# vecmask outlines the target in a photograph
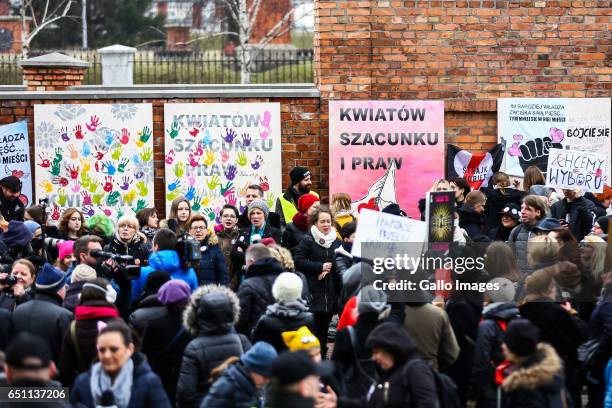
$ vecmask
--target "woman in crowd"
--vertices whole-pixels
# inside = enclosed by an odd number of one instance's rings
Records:
[[[0,308],[8,310],[12,312],[17,306],[30,300],[34,297],[32,292],[36,278],[36,268],[31,262],[25,259],[18,259],[12,264],[10,275],[16,279],[16,283],[11,286],[4,284],[0,284]],[[9,276],[9,273],[0,273],[0,281],[5,282]]]
[[[57,226],[48,225],[48,218],[44,212],[43,206],[37,204],[26,208],[24,215],[24,221],[31,220],[36,222],[40,225],[45,227],[45,236],[55,238],[61,238],[61,234]]]
[[[510,233],[514,227],[516,227],[520,222],[520,206],[513,203],[510,203],[499,212],[499,217],[500,223],[489,231],[489,236],[492,240],[505,242],[509,239]],[[487,228],[490,226],[488,223]]]
[[[180,196],[172,201],[170,211],[169,218],[161,222],[160,226],[163,228],[169,228],[168,220],[175,220],[177,225],[175,233],[180,234],[187,231],[187,223],[192,214],[190,202],[185,196]]]
[[[512,249],[509,245],[504,242],[497,241],[490,244],[487,248],[484,263],[484,270],[489,274],[489,279],[500,278],[506,278],[516,285],[521,279],[521,278]]]
[[[152,245],[153,238],[158,228],[159,230],[159,219],[155,208],[145,208],[137,212],[136,217],[139,224],[140,232],[144,234],[147,239],[147,244]]]
[[[465,231],[471,239],[475,239],[483,235],[483,227],[485,223],[484,213],[487,200],[485,194],[477,190],[468,193],[462,206],[457,210],[459,215],[459,224],[461,228],[465,230]]]
[[[118,219],[117,229],[111,242],[105,247],[105,251],[123,255],[129,255],[134,257],[134,263],[141,266],[147,266],[150,253],[146,236],[139,231],[139,223],[135,216],[125,215]]]
[[[489,228],[495,228],[500,226],[500,220],[499,215],[502,210],[510,204],[513,204],[520,208],[522,199],[525,193],[519,190],[512,188],[509,176],[505,173],[501,172],[497,172],[492,177],[489,184],[491,187],[482,188],[481,191],[486,195],[486,205],[484,214],[486,223]]]
[[[445,179],[438,179],[432,186],[428,191],[430,192],[453,191],[455,190],[451,187],[451,183]],[[421,198],[418,202],[418,206],[420,213],[420,217],[421,221],[425,221],[426,213],[426,198]]]
[[[457,177],[450,181],[450,186],[455,194],[455,202],[457,207],[461,207],[463,204],[467,195],[471,190],[471,188],[466,179],[461,177]]]
[[[199,288],[193,293],[184,315],[183,324],[190,332],[194,339],[186,347],[183,355],[181,367],[177,385],[177,407],[199,407],[211,385],[211,371],[230,357],[241,357],[250,347],[250,342],[246,337],[235,332],[234,326],[238,319],[240,311],[239,301],[235,293],[228,288],[214,285],[207,285]]]
[[[217,225],[215,228],[220,247],[224,255],[229,277],[229,287],[233,290],[237,290],[239,283],[238,277],[240,276],[240,272],[233,263],[231,257],[231,252],[233,244],[238,238],[240,234],[240,230],[238,226],[239,212],[235,206],[227,204],[222,207],[220,215],[221,220],[221,224]]]
[[[305,236],[295,250],[294,260],[297,269],[306,275],[310,295],[309,304],[313,313],[315,326],[314,333],[321,343],[322,354],[325,358],[327,351],[327,331],[332,318],[337,309],[337,300],[341,287],[341,278],[335,268],[335,249],[341,246],[341,242],[337,237],[333,223],[333,219],[330,209],[321,205],[311,216],[309,220],[311,226],[309,234]]]
[[[357,220],[355,216],[351,207],[352,203],[352,199],[348,194],[344,193],[335,193],[332,197],[330,208],[334,217],[336,230],[339,232],[342,227],[346,224],[350,222],[354,222]]]
[[[590,276],[591,280],[599,283],[599,287],[601,287],[602,277],[605,267],[604,268],[607,242],[599,237],[591,235],[588,235],[579,243],[581,264],[586,274]]]
[[[58,257],[55,264],[56,267],[65,272],[71,267],[75,259],[73,252],[74,244],[75,241],[69,240],[57,244],[58,252]]]
[[[187,223],[188,233],[200,243],[201,259],[196,270],[199,285],[216,284],[226,286],[230,283],[224,256],[218,245],[217,236],[211,231],[209,231],[207,219],[202,214],[194,213]]]
[[[612,218],[612,216],[603,216],[598,218],[597,218],[592,227],[591,234],[599,237],[603,239],[607,239],[609,229],[610,221]]]
[[[86,372],[96,357],[96,343],[98,331],[98,322],[106,322],[119,317],[119,313],[114,304],[116,293],[107,280],[102,278],[98,278],[88,282],[84,282],[79,303],[75,310],[75,318],[63,338],[60,359],[60,379],[63,385],[71,388],[76,377],[81,373]]]
[[[294,249],[308,232],[308,218],[320,206],[320,198],[311,194],[303,194],[298,200],[298,211],[293,217],[292,222],[288,223],[282,238],[282,245],[293,252]]]
[[[68,208],[63,212],[59,222],[59,229],[61,234],[61,238],[65,240],[75,240],[82,236],[87,234],[87,229],[85,223],[85,219],[82,213],[77,208]]]
[[[151,369],[144,356],[136,350],[129,327],[121,321],[112,321],[99,332],[96,343],[98,362],[92,365],[88,372],[79,374],[71,391],[70,402],[75,405],[81,404],[86,407],[93,408],[101,405],[102,397],[107,401],[112,394],[112,405],[130,408],[169,408],[171,405],[159,378]]]
[[[546,187],[546,182],[545,177],[541,170],[536,166],[530,166],[526,169],[525,169],[523,181],[523,190],[525,194],[542,196],[546,198],[550,195],[550,189]]]

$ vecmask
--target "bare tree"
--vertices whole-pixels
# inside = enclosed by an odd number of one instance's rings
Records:
[[[65,17],[67,17],[71,7],[75,0],[21,0],[20,6],[22,45],[22,55],[23,59],[27,58],[29,53],[31,41],[43,30],[51,24]],[[28,32],[28,20],[31,20],[34,26],[32,30]]]

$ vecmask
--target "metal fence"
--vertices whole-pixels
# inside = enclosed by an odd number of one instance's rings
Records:
[[[155,50],[141,50],[134,55],[134,84],[220,84],[241,82],[241,64],[237,55],[228,55],[222,51],[187,52]],[[312,49],[279,50],[273,49],[253,52],[250,83],[313,83],[313,57],[314,53]],[[102,85],[102,69],[100,57],[95,51],[64,50],[59,52],[91,63],[86,73],[84,81],[85,85]],[[22,81],[21,69],[18,64],[21,59],[21,55],[7,54],[0,54],[0,85],[20,85]],[[54,51],[31,51],[31,57],[42,55]]]

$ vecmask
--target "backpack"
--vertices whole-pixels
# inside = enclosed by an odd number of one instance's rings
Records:
[[[368,391],[375,382],[376,371],[374,362],[370,359],[364,360],[357,359],[357,341],[354,329],[352,326],[348,326],[347,330],[350,338],[354,360],[352,365],[346,370],[346,395],[351,398],[359,398],[367,394]]]
[[[442,373],[437,372],[427,364],[433,375],[436,388],[436,392],[438,397],[438,408],[462,408],[458,393],[457,387],[453,380],[448,376]],[[405,370],[407,371],[414,362],[423,361],[419,359],[413,359],[406,365]]]

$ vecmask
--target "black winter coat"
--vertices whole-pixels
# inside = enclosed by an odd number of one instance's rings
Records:
[[[79,281],[81,282],[70,283],[66,291],[66,295],[63,302],[63,307],[74,313],[75,309],[78,304],[80,300],[80,295],[84,284],[88,282],[85,281]]]
[[[239,271],[245,264],[245,253],[247,249],[251,244],[251,226],[241,229],[239,237],[237,238],[232,247],[231,254],[231,259],[234,266]],[[263,235],[260,238],[273,238],[279,245],[281,242],[281,233],[280,229],[274,228],[268,223],[265,224]]]
[[[286,304],[276,303],[268,307],[265,314],[261,316],[254,328],[251,338],[253,342],[264,341],[272,345],[278,353],[287,349],[281,334],[287,331],[294,331],[303,326],[308,327],[312,333],[314,330],[314,321],[313,316],[306,305],[301,301],[297,301]]]
[[[211,387],[209,393],[203,401],[201,406],[208,408],[242,408],[263,407],[262,393],[256,389],[255,385],[247,373],[242,363],[236,363],[228,368],[215,382]]]
[[[182,358],[185,348],[192,338],[188,330],[185,329],[182,324],[182,313],[185,308],[177,307],[170,307],[165,315],[154,319],[150,320],[145,329],[142,344],[142,351],[147,357],[153,371],[159,376],[165,390],[172,404],[175,404],[176,391]]]
[[[522,191],[511,188],[504,189],[507,194],[502,194],[501,190],[488,187],[481,188],[481,190],[485,195],[487,200],[486,202],[484,215],[485,223],[489,229],[500,227],[501,223],[499,215],[500,211],[509,204],[516,204],[520,208],[522,200],[526,193]]]
[[[171,404],[163,388],[159,378],[151,369],[145,357],[140,353],[136,353],[132,358],[134,362],[133,381],[130,399],[127,408],[170,408]],[[82,374],[77,377],[74,387],[71,390],[70,401],[75,407],[84,406],[89,408],[93,408],[96,406],[92,396],[90,384],[91,375],[91,371]]]
[[[282,236],[282,246],[288,249],[294,254],[294,249],[308,233],[308,230],[302,230],[296,226],[293,222],[288,223],[284,232]]]
[[[356,323],[352,326],[355,332],[357,346],[357,350],[354,352],[351,342],[347,327],[337,332],[331,360],[339,364],[340,371],[345,372],[354,363],[355,353],[356,352],[357,359],[361,361],[367,360],[371,358],[371,351],[365,346],[367,337],[371,332],[380,322],[376,313],[368,313],[364,314],[360,314]]]
[[[5,221],[9,222],[13,220],[20,221],[24,221],[25,207],[21,200],[17,198],[10,201],[5,198],[3,193],[0,190],[0,213]]]
[[[240,235],[240,230],[237,227],[233,230],[222,230],[217,232],[217,237],[219,242],[219,246],[223,253],[225,259],[228,272],[229,286],[232,290],[236,290],[239,286],[240,266],[236,267],[231,258],[231,253],[234,242]]]
[[[146,237],[143,233],[137,232],[137,234],[128,245],[120,240],[117,236],[113,237],[110,243],[104,247],[105,251],[123,255],[129,255],[140,260],[140,266],[143,267],[147,266],[150,252]]]
[[[207,248],[201,252],[201,258],[197,272],[198,282],[199,286],[210,284],[217,284],[227,286],[229,285],[229,279],[228,270],[222,250],[218,245],[204,243],[202,248]]]
[[[496,386],[494,381],[495,371],[496,367],[505,360],[501,349],[501,345],[503,341],[504,331],[501,325],[506,324],[513,319],[519,317],[519,311],[516,305],[512,303],[492,303],[483,310],[483,319],[479,325],[470,377],[469,400],[478,401],[478,407],[487,408],[495,408],[497,397]]]
[[[55,294],[51,294],[38,292],[32,301],[23,304],[17,307],[13,313],[12,319],[14,330],[14,335],[24,332],[36,335],[45,340],[51,350],[54,362],[58,362],[63,336],[69,325],[73,317],[72,313],[61,306],[62,302],[61,298]]]
[[[135,330],[138,334],[142,336],[148,323],[152,320],[163,316],[167,314],[167,309],[157,298],[157,294],[152,294],[147,296],[138,303],[133,313],[130,314],[128,322]]]
[[[476,212],[471,208],[464,205],[457,210],[459,217],[459,226],[464,229],[469,237],[473,239],[483,234],[483,229],[485,221],[484,216]]]
[[[1,292],[0,295],[0,309],[4,309],[13,312],[16,307],[29,301],[32,299],[32,291],[26,291],[23,296],[19,297],[14,296],[12,290],[8,289]]]
[[[570,230],[579,243],[584,237],[590,233],[594,220],[595,206],[591,201],[583,197],[579,197],[570,203],[565,198],[555,203],[551,206],[551,217],[553,218],[566,220],[570,226]]]
[[[238,289],[237,293],[240,303],[240,314],[239,319],[236,325],[236,330],[246,336],[250,336],[253,329],[260,318],[266,311],[268,307],[276,302],[272,294],[272,285],[279,274],[284,271],[281,265],[275,258],[264,258],[250,265],[248,269],[244,280]]]
[[[0,351],[4,351],[9,343],[11,338],[13,329],[12,326],[12,313],[4,309],[0,309]]]
[[[330,247],[326,248],[316,243],[311,234],[307,234],[295,250],[294,259],[297,270],[301,271],[307,277],[310,298],[308,300],[312,312],[318,312],[333,313],[337,311],[337,299],[340,293],[342,285],[341,278],[335,265],[335,249],[341,246],[341,241],[337,238]],[[324,279],[320,280],[318,278],[322,271],[323,264],[327,262],[332,262],[332,269],[330,273],[326,275]]]

